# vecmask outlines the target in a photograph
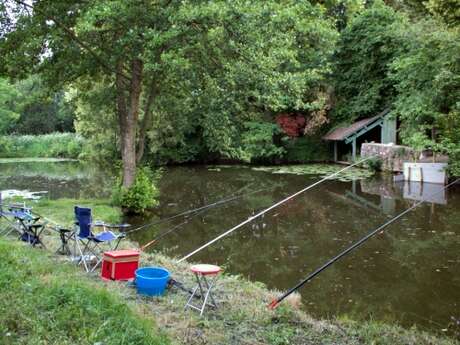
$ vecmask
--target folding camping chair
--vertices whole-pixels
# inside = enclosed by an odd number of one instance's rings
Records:
[[[10,205],[9,210],[13,216],[15,220],[17,225],[16,229],[20,234],[19,239],[29,244],[34,247],[39,245],[43,248],[46,248],[41,239],[41,236],[46,227],[47,223],[45,222],[40,222],[41,217],[32,213],[32,208],[26,207],[24,203],[23,205]]]
[[[78,249],[78,255],[77,262],[83,265],[87,272],[92,272],[99,266],[102,261],[103,250],[102,245],[106,245],[108,246],[107,250],[116,250],[120,242],[125,236],[125,234],[115,234],[111,231],[107,230],[109,228],[120,228],[124,225],[109,225],[102,222],[92,222],[91,209],[77,206],[75,206],[76,227],[75,238],[76,252]],[[103,231],[95,235],[92,230],[95,227],[102,227]]]
[[[0,235],[8,235],[12,232],[15,231],[19,233],[19,238],[24,241],[27,242],[33,246],[39,245],[44,246],[40,239],[40,236],[47,224],[39,223],[40,217],[33,214],[30,207],[26,207],[25,203],[20,203],[5,205],[2,201],[0,192],[0,218],[6,221],[6,226],[0,229]]]
[[[15,214],[10,210],[10,205],[6,205],[3,201],[2,198],[2,194],[0,191],[0,220],[3,224],[0,229],[0,235],[8,236],[11,232],[16,231],[19,233],[21,233],[20,229],[20,225],[15,218]]]

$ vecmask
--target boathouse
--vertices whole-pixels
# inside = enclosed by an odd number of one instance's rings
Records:
[[[356,160],[356,156],[360,153],[362,144],[366,142],[372,142],[386,144],[392,143],[397,144],[397,120],[390,117],[390,110],[387,109],[377,115],[369,118],[362,119],[348,126],[336,128],[331,131],[324,136],[323,140],[333,142],[334,162],[349,160],[342,158],[351,155],[352,162]]]

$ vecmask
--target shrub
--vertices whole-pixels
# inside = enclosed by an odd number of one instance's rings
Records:
[[[330,151],[327,143],[321,140],[321,136],[305,136],[297,138],[290,138],[284,141],[284,147],[286,151],[284,158],[286,162],[293,163],[304,163],[324,161],[328,161],[330,158]]]
[[[113,192],[112,197],[114,204],[123,208],[129,212],[136,213],[144,213],[147,209],[152,208],[158,205],[158,200],[159,192],[156,184],[161,175],[161,171],[154,172],[148,167],[142,167],[137,170],[136,178],[132,186],[128,189],[122,186],[121,178],[118,179],[118,183]]]
[[[242,136],[243,150],[242,159],[251,162],[263,160],[268,161],[281,156],[286,152],[283,148],[275,144],[274,139],[277,135],[281,134],[281,131],[277,124],[258,122],[246,122],[244,125],[246,130]]]
[[[373,157],[366,161],[366,167],[373,171],[380,171],[383,163],[381,158],[377,157]]]

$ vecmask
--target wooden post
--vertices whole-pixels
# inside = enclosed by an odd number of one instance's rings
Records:
[[[334,141],[334,162],[337,162],[338,160],[338,148],[337,141]]]
[[[352,147],[352,161],[355,162],[356,160],[356,138],[357,137],[353,138]]]

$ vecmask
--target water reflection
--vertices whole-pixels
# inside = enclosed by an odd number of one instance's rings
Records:
[[[356,318],[371,316],[376,319],[396,321],[406,325],[416,324],[433,329],[446,328],[453,316],[458,317],[460,294],[460,281],[454,273],[460,268],[458,253],[460,246],[459,186],[433,200],[427,197],[439,190],[425,186],[415,189],[405,197],[404,184],[395,184],[383,175],[372,179],[350,182],[330,181],[276,209],[196,255],[193,260],[225,265],[228,271],[246,276],[250,279],[261,281],[274,288],[285,289],[295,284],[313,270],[366,233],[413,204],[417,198],[426,198],[431,203],[422,205],[402,220],[390,226],[387,231],[373,239],[357,251],[332,267],[301,290],[303,301],[308,311],[320,317],[350,314]],[[223,169],[219,172],[211,172],[201,167],[172,169],[162,180],[162,205],[171,205],[162,208],[157,216],[161,217],[218,200],[249,183],[255,189],[265,186],[265,191],[222,206],[192,218],[179,232],[168,235],[153,250],[160,250],[179,257],[188,253],[269,205],[319,179],[314,176],[281,175],[253,171],[247,168]],[[141,243],[145,243],[157,234],[167,230],[167,226],[160,226],[134,236]]]
[[[12,189],[36,191],[48,191],[47,197],[52,199],[65,198],[104,198],[110,196],[111,186],[113,182],[114,174],[110,168],[99,167],[93,164],[86,163],[82,163],[75,161],[64,161],[60,162],[0,163],[0,189]]]

